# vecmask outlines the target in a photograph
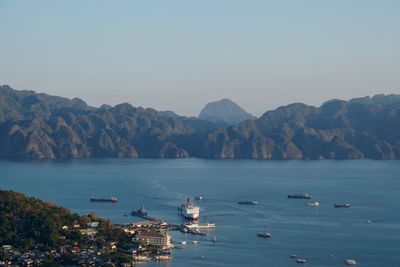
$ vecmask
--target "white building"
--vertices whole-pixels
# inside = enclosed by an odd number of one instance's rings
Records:
[[[139,232],[135,238],[135,240],[139,242],[142,246],[148,246],[148,245],[157,247],[166,248],[170,248],[172,247],[171,240],[171,236],[166,233],[166,231],[155,231],[149,230],[151,231],[143,231]]]

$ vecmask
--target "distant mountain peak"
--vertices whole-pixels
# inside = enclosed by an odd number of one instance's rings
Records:
[[[199,116],[200,119],[212,121],[220,121],[225,122],[232,125],[250,119],[255,119],[255,117],[247,112],[241,107],[237,104],[231,100],[227,98],[223,98],[223,99],[206,104],[200,113]]]

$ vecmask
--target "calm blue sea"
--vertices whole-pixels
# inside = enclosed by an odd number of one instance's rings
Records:
[[[185,159],[169,160],[145,159],[89,159],[87,160],[55,161],[0,161],[0,188],[13,190],[56,203],[80,214],[95,213],[116,223],[126,223],[139,220],[125,214],[144,205],[150,215],[180,224],[181,220],[176,208],[187,198],[202,195],[205,199],[198,201],[201,211],[201,221],[216,223],[217,228],[205,237],[194,237],[175,232],[172,237],[176,241],[190,241],[183,249],[173,251],[173,262],[165,264],[148,263],[144,266],[298,266],[289,256],[294,253],[308,259],[308,266],[344,266],[344,258],[355,258],[360,266],[400,266],[400,161],[273,161]],[[287,199],[287,193],[308,193],[314,195],[313,200],[321,203],[320,207],[305,206],[306,200]],[[91,196],[100,197],[116,196],[119,200],[118,204],[104,203],[92,203],[88,200]],[[260,204],[255,206],[243,206],[236,203],[242,200],[256,200]],[[257,233],[267,229],[273,236],[268,240],[257,237]],[[351,203],[350,209],[333,209],[334,203]],[[210,242],[213,236],[217,237],[217,243]],[[191,244],[192,240],[199,240],[199,244]],[[370,218],[374,223],[368,224]]]

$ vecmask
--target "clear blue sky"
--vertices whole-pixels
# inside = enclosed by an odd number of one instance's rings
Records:
[[[376,93],[400,93],[400,1],[371,0],[299,1],[206,0],[112,1],[87,0],[77,1],[36,1],[0,0],[0,84],[8,84],[17,89],[29,89],[69,97],[79,96],[90,104],[97,106],[103,103],[114,104],[128,102],[136,106],[153,107],[160,110],[173,110],[182,115],[197,115],[205,103],[225,97],[231,98],[250,112],[259,115],[267,110],[293,102],[300,102],[317,105],[330,98],[346,99],[357,96],[372,95]]]

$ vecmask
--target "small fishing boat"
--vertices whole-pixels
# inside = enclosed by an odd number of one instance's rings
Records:
[[[304,264],[308,262],[303,258],[299,258],[295,261],[300,264]]]
[[[314,201],[316,202],[309,202],[305,204],[308,206],[320,206],[320,202]]]
[[[168,261],[172,259],[172,256],[170,255],[157,255],[156,257],[155,255],[155,260],[158,261]]]
[[[346,265],[357,265],[357,262],[353,259],[347,259],[344,261]]]
[[[256,234],[258,235],[257,236],[265,238],[269,238],[273,236],[272,235],[270,232],[265,231],[261,233]]]
[[[135,256],[134,255],[133,260],[139,262],[143,262],[150,261],[150,258],[147,256],[141,255],[137,255],[139,256]]]

